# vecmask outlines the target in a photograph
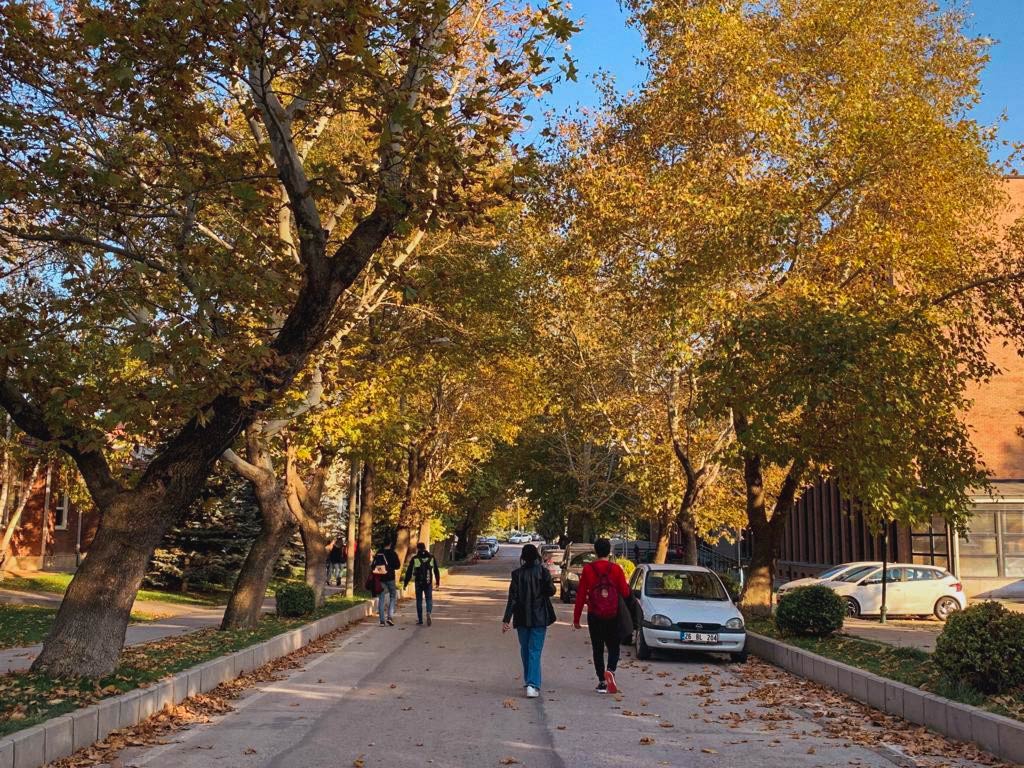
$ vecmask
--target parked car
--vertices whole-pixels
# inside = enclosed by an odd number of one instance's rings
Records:
[[[490,547],[492,551],[492,556],[496,554],[500,549],[500,545],[496,537],[489,536],[485,537],[479,537],[477,542],[483,542],[487,543]]]
[[[489,543],[481,540],[477,543],[476,552],[477,556],[481,559],[489,560],[494,557],[495,552]]]
[[[561,565],[563,553],[561,549],[556,545],[542,545],[540,548],[541,560],[549,572],[554,582],[559,584],[561,577]]]
[[[519,544],[525,544],[531,542],[531,535],[527,533],[517,532],[509,538],[510,543]]]
[[[543,543],[545,538],[538,533],[534,532],[534,533],[530,534],[532,542],[537,543]]]
[[[560,583],[559,590],[562,603],[568,603],[574,600],[579,581],[580,575],[585,564],[596,559],[593,544],[576,544],[570,543],[564,551],[560,571]]]
[[[728,653],[734,661],[745,661],[747,657],[745,625],[742,616],[719,577],[711,570],[701,566],[644,564],[637,568],[629,583],[638,604],[638,613],[636,617],[635,652],[640,660],[649,659],[655,650],[683,650]]]
[[[883,563],[876,561],[863,561],[840,564],[832,567],[820,573],[814,577],[809,577],[792,580],[780,586],[777,591],[778,598],[782,596],[787,592],[798,587],[816,585],[845,576],[855,571],[866,572],[874,568],[880,568]]]
[[[941,621],[945,621],[950,615],[967,607],[967,599],[961,582],[946,570],[933,566],[897,563],[886,567],[886,599],[887,615],[923,615],[932,614]],[[870,567],[854,570],[844,575],[822,583],[837,592],[846,602],[848,616],[878,615],[881,609],[882,591],[882,567]]]

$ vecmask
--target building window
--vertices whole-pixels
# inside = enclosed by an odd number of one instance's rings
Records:
[[[969,577],[999,577],[998,559],[997,515],[995,509],[976,508],[969,525],[968,536],[959,538],[959,552],[960,576]]]
[[[1003,546],[1004,576],[1008,578],[1017,578],[1024,577],[1024,510],[1004,510],[1003,515]]]
[[[945,521],[937,515],[927,524],[915,526],[911,531],[911,547],[912,563],[922,565],[932,565],[947,569],[949,565],[949,555]]]
[[[69,513],[70,509],[70,501],[67,492],[60,495],[60,500],[54,511],[55,517],[54,530],[66,530],[68,526]]]

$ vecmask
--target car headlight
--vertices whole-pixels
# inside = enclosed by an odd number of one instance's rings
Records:
[[[730,619],[725,623],[725,627],[731,629],[741,629],[744,627],[744,623],[743,618],[735,617]]]
[[[660,614],[656,614],[651,617],[650,624],[659,627],[671,627],[673,623],[668,617]]]
[[[579,575],[573,572],[569,572],[567,575],[567,579],[570,581],[578,581],[579,579]]]

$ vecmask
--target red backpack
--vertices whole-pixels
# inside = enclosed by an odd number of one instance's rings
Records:
[[[596,582],[590,588],[587,598],[589,612],[599,618],[608,619],[618,616],[619,604],[619,592],[610,579],[610,575],[615,565],[609,563],[607,568],[603,573],[598,570],[595,563],[589,564],[596,577]]]

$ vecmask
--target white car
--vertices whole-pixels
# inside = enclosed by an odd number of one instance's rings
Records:
[[[514,544],[525,544],[530,542],[530,535],[523,533],[517,533],[512,534],[509,538],[509,543]]]
[[[887,566],[886,603],[887,615],[922,615],[933,614],[941,621],[945,621],[951,614],[967,608],[967,599],[960,581],[954,576],[940,567],[898,563]],[[843,597],[846,602],[848,616],[877,615],[881,612],[882,588],[882,567],[873,567],[862,571],[851,571],[844,576],[822,583]]]
[[[847,575],[854,571],[865,571],[874,568],[880,568],[882,564],[880,561],[863,561],[840,564],[832,567],[822,572],[816,576],[797,579],[787,582],[779,587],[776,596],[781,597],[787,592],[798,587],[816,585]]]
[[[654,650],[684,650],[729,653],[734,661],[744,661],[748,655],[745,648],[746,634],[743,618],[718,576],[711,570],[699,566],[646,564],[638,566],[630,581],[630,586],[640,606],[634,647],[640,660],[649,659]]]

